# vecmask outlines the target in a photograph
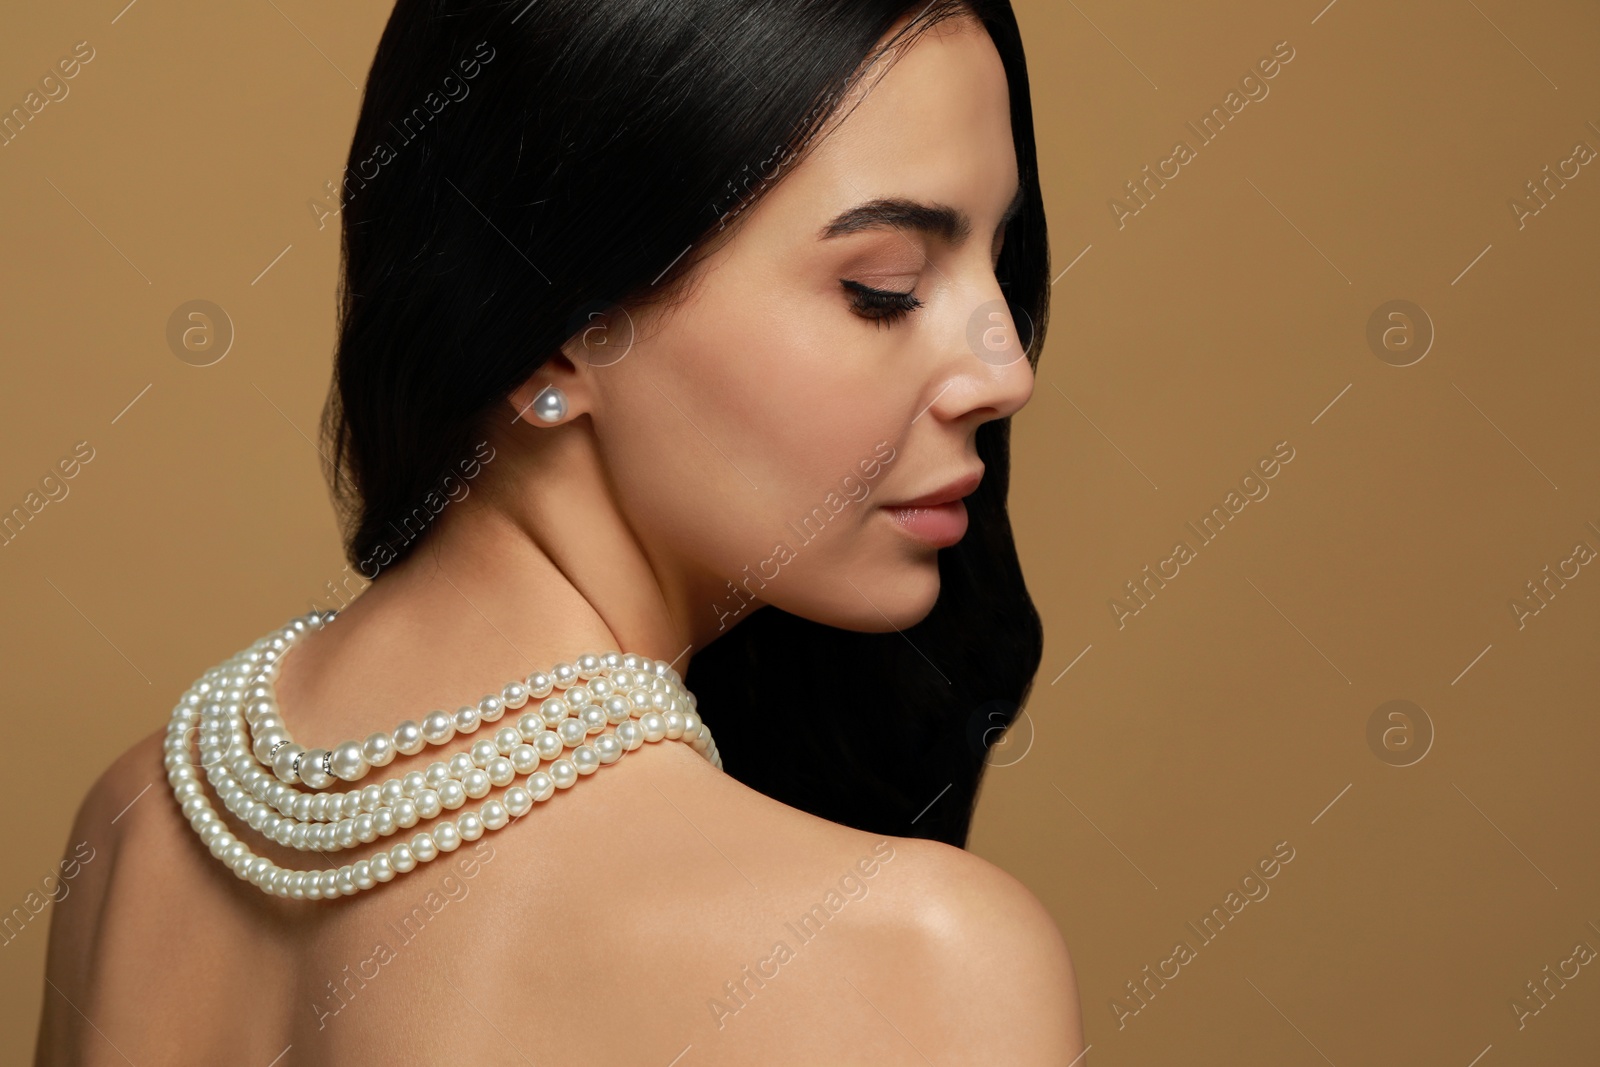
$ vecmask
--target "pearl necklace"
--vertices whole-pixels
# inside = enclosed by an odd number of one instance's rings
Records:
[[[452,714],[441,710],[329,750],[304,748],[293,741],[279,713],[274,684],[284,655],[305,635],[322,629],[338,612],[311,611],[211,669],[178,700],[167,730],[164,762],[175,799],[204,844],[240,878],[271,894],[298,900],[347,896],[393,879],[519,818],[560,790],[650,741],[681,740],[721,770],[720,754],[680,677],[666,662],[614,651],[585,654],[513,682]],[[211,807],[190,755],[193,738],[207,780],[228,809],[249,827],[281,845],[321,853],[354,848],[487,796],[495,786],[505,792],[355,863],[317,870],[286,869],[251,851]],[[320,792],[337,781],[354,782],[394,760],[469,734],[534,700],[543,702],[496,733],[421,770],[345,792]]]

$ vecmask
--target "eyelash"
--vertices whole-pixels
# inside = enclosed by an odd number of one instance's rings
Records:
[[[877,289],[849,279],[841,279],[842,286],[854,295],[851,308],[858,314],[866,318],[891,325],[922,305],[922,301],[911,292]]]

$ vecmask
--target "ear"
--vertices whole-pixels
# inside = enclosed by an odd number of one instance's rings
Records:
[[[561,390],[567,401],[567,415],[557,424],[563,424],[590,410],[592,398],[587,387],[587,376],[583,372],[581,363],[577,364],[568,356],[565,346],[554,354],[533,374],[516,387],[508,396],[508,402],[514,413],[514,418],[541,427],[550,425],[534,417],[530,410],[536,398],[548,387],[553,386]]]
[[[547,386],[554,386],[562,390],[567,400],[567,414],[562,424],[582,414],[594,414],[598,399],[594,385],[594,377],[626,356],[633,344],[633,322],[627,312],[619,307],[608,307],[603,310],[597,304],[595,309],[573,319],[574,332],[556,353],[508,396],[509,403],[520,417]]]

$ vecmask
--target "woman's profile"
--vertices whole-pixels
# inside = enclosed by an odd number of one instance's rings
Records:
[[[83,802],[77,822],[100,826],[152,780],[53,917],[37,1063],[303,1063],[1072,1064],[1084,1051],[1073,963],[1047,910],[1018,880],[963,849],[987,752],[1029,693],[1043,644],[1006,515],[1009,420],[1031,397],[1051,280],[1023,46],[1008,0],[398,0],[369,71],[336,214],[344,238],[337,345],[322,434],[348,562],[372,583],[348,603],[263,623],[248,646],[210,649],[167,724],[115,761]]]

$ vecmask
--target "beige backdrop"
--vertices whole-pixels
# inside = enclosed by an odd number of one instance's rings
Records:
[[[1420,4],[1018,0],[1031,66],[1056,278],[1052,328],[1034,401],[1016,420],[1014,511],[1026,569],[1047,624],[1046,658],[1025,718],[994,756],[971,846],[1026,882],[1054,912],[1078,965],[1091,1063],[1508,1065],[1595,1062],[1600,1030],[1600,859],[1594,765],[1600,594],[1596,338],[1600,219],[1600,10],[1579,0],[1427,0]],[[315,601],[345,574],[312,440],[329,373],[338,236],[306,207],[341,171],[365,73],[389,6],[282,0],[216,5],[107,2],[13,11],[0,35],[0,110],[64,86],[0,151],[0,340],[7,362],[0,407],[0,510],[51,499],[0,551],[9,768],[0,787],[12,849],[0,879],[0,908],[20,908],[57,864],[78,798],[112,756],[165,721],[177,696],[204,668]],[[0,1005],[8,1063],[27,1060],[40,1004],[48,907],[0,947]],[[169,337],[174,316],[196,299],[222,309],[209,355]],[[163,782],[129,803],[165,803]]]

